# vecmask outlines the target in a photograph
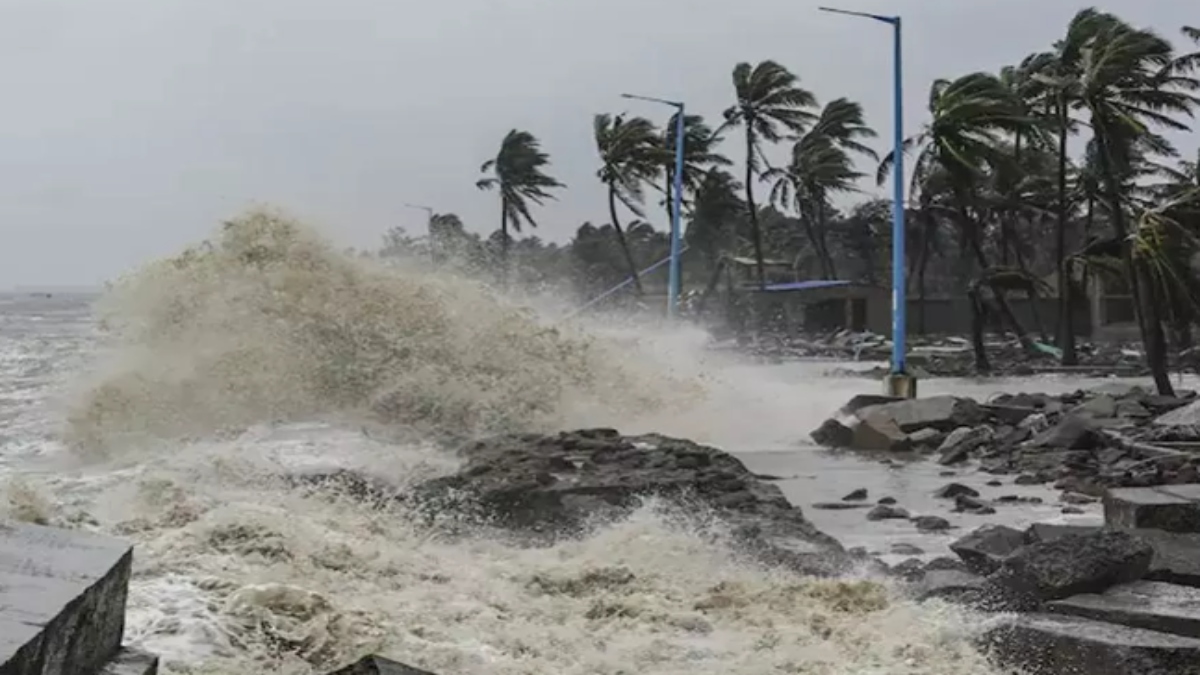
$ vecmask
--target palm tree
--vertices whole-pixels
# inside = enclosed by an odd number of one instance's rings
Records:
[[[1020,132],[1030,134],[1034,125],[1010,89],[995,75],[977,72],[952,80],[936,80],[931,87],[929,98],[930,120],[919,133],[905,140],[903,149],[919,148],[913,167],[913,193],[918,193],[921,184],[937,172],[942,172],[952,197],[964,250],[970,252],[981,271],[986,273],[990,266],[982,244],[982,226],[973,213],[978,213],[980,204],[976,194],[987,174],[1012,160],[1011,154],[1004,151],[1004,138]],[[996,292],[996,304],[1002,317],[1014,331],[1027,351],[1034,352],[1033,343],[1017,321],[1002,292]],[[889,153],[880,164],[876,179],[882,186],[895,163],[893,154]]]
[[[744,62],[736,65],[732,74],[737,103],[724,111],[725,124],[721,128],[744,126],[746,157],[745,182],[746,200],[753,238],[757,277],[760,288],[766,284],[761,236],[753,187],[762,166],[762,142],[779,143],[788,133],[801,134],[817,116],[809,110],[817,104],[812,93],[798,86],[799,78],[777,62],[768,60],[753,66]]]
[[[1116,240],[1121,243],[1124,266],[1135,299],[1134,305],[1149,366],[1160,394],[1169,395],[1174,392],[1167,374],[1165,338],[1162,325],[1161,294],[1156,291],[1146,259],[1136,254],[1127,223],[1128,176],[1137,170],[1138,158],[1146,147],[1153,148],[1159,155],[1171,155],[1175,150],[1166,140],[1150,131],[1151,126],[1184,131],[1187,127],[1171,114],[1189,115],[1199,100],[1189,92],[1200,87],[1200,83],[1184,76],[1177,62],[1171,44],[1150,30],[1137,29],[1111,16],[1107,20],[1093,22],[1081,63],[1079,78],[1080,103],[1086,114],[1095,141],[1103,196],[1107,202]]]
[[[794,203],[807,235],[820,261],[825,278],[836,278],[836,269],[826,241],[826,223],[830,194],[857,191],[856,182],[866,175],[856,171],[848,151],[865,155],[877,161],[878,157],[874,150],[862,144],[859,139],[873,138],[877,134],[865,124],[861,105],[840,97],[827,104],[811,128],[798,139],[793,147],[791,160],[787,168],[771,168],[762,175],[772,182],[771,202],[786,209]]]
[[[548,190],[566,187],[543,170],[550,164],[549,155],[541,150],[539,140],[529,132],[513,129],[505,136],[496,157],[485,162],[479,171],[492,176],[478,180],[475,187],[482,190],[498,189],[501,200],[501,221],[502,277],[507,280],[510,239],[509,228],[519,233],[524,222],[531,227],[538,226],[530,211],[530,203],[540,206],[553,197]]]
[[[594,117],[594,135],[601,162],[597,175],[607,188],[610,217],[638,296],[643,294],[638,270],[619,220],[616,206],[618,201],[638,217],[643,217],[644,184],[653,184],[661,172],[663,164],[663,150],[658,132],[651,121],[641,117],[627,119],[620,115],[599,114]]]
[[[730,166],[732,162],[717,150],[724,138],[706,124],[701,115],[684,115],[684,149],[682,183],[684,191],[682,202],[686,207],[688,203],[687,194],[695,194],[711,169]],[[676,150],[676,136],[677,114],[671,117],[663,131],[663,148],[665,205],[669,219],[673,218],[673,197]]]

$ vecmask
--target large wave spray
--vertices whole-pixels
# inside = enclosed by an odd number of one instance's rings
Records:
[[[100,373],[69,416],[68,440],[79,446],[101,447],[143,436],[201,435],[264,421],[282,421],[333,415],[368,417],[424,435],[460,437],[489,432],[548,429],[589,422],[589,411],[603,411],[606,418],[660,409],[668,386],[676,396],[680,387],[631,366],[632,355],[616,353],[616,346],[545,324],[479,284],[421,269],[390,266],[338,251],[300,223],[271,211],[257,210],[226,224],[216,238],[170,259],[158,261],[117,282],[100,305],[102,325],[109,334],[111,352]]]

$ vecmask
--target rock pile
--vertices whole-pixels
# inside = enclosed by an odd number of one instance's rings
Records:
[[[1169,533],[1158,530],[1036,524],[1023,532],[1003,526],[983,526],[950,546],[961,559],[960,566],[941,558],[924,566],[914,559],[892,569],[893,573],[907,580],[911,593],[920,600],[937,599],[966,604],[986,612],[1015,610],[1021,612],[995,624],[980,640],[999,662],[1035,675],[1077,672],[1097,675],[1194,674],[1200,671],[1200,578],[1194,575],[1200,564],[1200,533]]]
[[[1158,396],[1136,386],[1115,382],[1090,390],[1057,395],[1037,394],[1001,395],[984,404],[965,397],[940,396],[906,401],[877,396],[857,396],[811,434],[813,440],[825,447],[924,455],[948,467],[974,461],[987,474],[1014,476],[1017,484],[1052,484],[1063,492],[1063,501],[1069,505],[1095,501],[1109,488],[1180,484],[1200,481],[1200,452],[1200,402],[1191,391],[1172,397]],[[964,510],[983,507],[965,499]]]

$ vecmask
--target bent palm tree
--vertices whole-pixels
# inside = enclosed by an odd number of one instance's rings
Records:
[[[684,192],[680,203],[688,204],[687,193],[695,194],[710,169],[729,166],[733,163],[717,150],[724,139],[720,134],[709,127],[701,115],[684,115],[684,146],[683,169],[681,180]],[[673,218],[673,200],[676,142],[677,112],[670,119],[663,131],[664,163],[664,189],[666,209],[669,218]]]
[[[638,269],[618,217],[617,206],[618,201],[638,217],[643,217],[644,184],[654,182],[661,171],[663,154],[658,132],[649,120],[639,117],[627,119],[619,115],[599,114],[594,117],[594,137],[602,164],[596,175],[607,188],[610,217],[637,293],[643,295]]]
[[[736,97],[736,104],[724,111],[725,123],[722,128],[744,126],[746,157],[745,182],[746,200],[753,238],[757,277],[760,287],[766,286],[762,240],[753,186],[760,172],[762,141],[779,142],[787,133],[800,134],[817,117],[810,109],[817,104],[812,93],[798,86],[799,78],[777,62],[766,60],[753,67],[745,62],[735,65],[732,76]]]
[[[524,222],[531,227],[538,226],[530,211],[530,204],[543,205],[545,201],[554,198],[548,190],[566,187],[543,170],[550,164],[549,155],[541,150],[539,140],[529,132],[513,129],[505,137],[495,158],[489,160],[482,165],[480,172],[493,174],[476,182],[476,188],[483,190],[497,189],[500,193],[501,203],[502,275],[507,281],[510,242],[509,227],[519,233]]]
[[[827,278],[836,278],[836,268],[826,242],[826,216],[829,204],[828,198],[831,193],[857,191],[856,182],[865,175],[855,170],[849,151],[878,160],[876,152],[859,141],[876,136],[875,132],[865,124],[861,105],[840,97],[826,105],[812,127],[798,139],[793,147],[791,160],[787,168],[771,168],[762,176],[772,181],[771,202],[786,209],[794,203],[809,239],[821,263],[823,275]]]
[[[1102,190],[1107,201],[1116,239],[1121,243],[1124,266],[1135,299],[1134,306],[1142,336],[1148,363],[1160,394],[1174,393],[1167,373],[1165,337],[1162,324],[1161,293],[1157,293],[1149,266],[1144,258],[1135,254],[1134,238],[1130,237],[1126,214],[1129,185],[1123,178],[1135,172],[1143,148],[1150,147],[1162,156],[1176,153],[1167,141],[1149,130],[1151,126],[1184,131],[1188,127],[1174,119],[1171,114],[1188,114],[1199,101],[1189,93],[1200,85],[1184,75],[1175,59],[1171,44],[1152,31],[1137,29],[1115,18],[1095,23],[1082,60],[1079,82],[1081,104],[1088,116],[1096,147]]]
[[[956,80],[936,80],[930,88],[929,105],[931,119],[918,134],[905,140],[903,149],[920,148],[913,167],[913,191],[937,171],[944,174],[953,202],[962,241],[981,271],[990,268],[982,243],[982,226],[971,213],[979,211],[976,196],[983,178],[992,170],[1012,160],[1011,153],[1005,152],[1003,138],[1021,131],[1028,134],[1034,124],[1010,89],[996,76],[980,72],[966,75]],[[1032,353],[1036,350],[1031,339],[1017,321],[1003,294],[997,294],[996,304],[1004,320],[1014,331],[1026,350]],[[883,185],[894,164],[893,153],[889,153],[880,164],[877,176],[878,183]]]

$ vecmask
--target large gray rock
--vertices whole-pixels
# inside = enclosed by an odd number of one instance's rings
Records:
[[[867,407],[857,413],[861,416],[868,410],[875,414],[883,414],[893,420],[902,431],[910,433],[926,428],[930,428],[947,432],[959,427],[979,425],[986,416],[980,405],[972,399],[952,396],[935,396],[933,397],[905,400]]]
[[[883,414],[872,413],[872,409],[867,408],[854,415],[842,414],[835,418],[828,419],[816,430],[811,433],[813,440],[819,444],[828,447],[867,451],[903,452],[911,449],[913,444],[911,439],[900,429],[892,419]]]
[[[1141,488],[1118,488],[1107,490],[1103,500],[1106,523],[1113,527],[1129,529],[1157,529],[1174,532],[1200,533],[1200,485],[1169,485]]]
[[[1149,569],[1154,552],[1149,544],[1127,533],[1103,530],[1092,534],[1068,535],[1051,541],[1029,544],[1003,559],[999,568],[989,578],[1024,603],[1033,605],[1043,601],[1060,599],[1082,593],[1099,593],[1112,586],[1142,578]]]
[[[331,672],[326,675],[436,675],[429,671],[418,669],[396,661],[379,656],[367,656],[352,664]]]
[[[1150,581],[1140,581],[1111,588],[1100,594],[1083,594],[1050,603],[1047,607],[1049,611],[1195,638],[1200,638],[1200,589]]]
[[[1129,532],[1150,545],[1154,552],[1150,566],[1143,579],[1196,587],[1200,587],[1200,535],[1168,532],[1159,530],[1133,530]],[[1055,541],[1067,536],[1090,534],[1101,531],[1099,527],[1080,525],[1064,525],[1040,523],[1030,526],[1025,533],[1025,540],[1030,543]]]
[[[1025,545],[1023,532],[1004,525],[985,525],[949,545],[950,549],[963,560],[970,570],[978,574],[990,574],[999,569],[1006,558]]]
[[[0,672],[4,675],[74,675],[97,672],[118,654],[121,644],[128,586],[132,560],[132,546],[126,542],[93,534],[31,525],[0,525]]]
[[[997,663],[1003,667],[1020,669],[1024,675],[1200,675],[1200,640],[1181,636],[1069,616],[1050,614],[1018,615],[1006,621],[994,624],[982,640]]]
[[[522,532],[572,534],[595,524],[600,519],[621,517],[651,496],[704,507],[733,528],[743,548],[772,563],[783,564],[806,574],[836,574],[852,564],[838,541],[818,530],[785,498],[780,488],[755,476],[740,460],[718,449],[675,438],[656,435],[625,437],[610,429],[593,429],[549,435],[505,435],[475,441],[460,450],[467,463],[455,474],[422,483],[414,489],[411,499],[438,510],[449,508],[480,515],[488,524]]]

